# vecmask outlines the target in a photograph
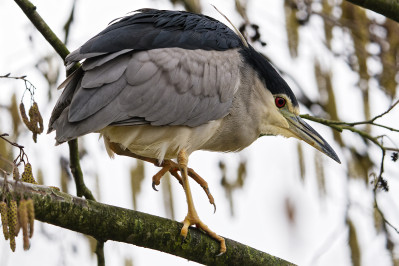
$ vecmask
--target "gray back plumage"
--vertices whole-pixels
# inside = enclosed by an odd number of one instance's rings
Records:
[[[142,10],[141,13],[123,18],[111,25],[66,58],[66,64],[70,65],[79,60],[86,59],[78,70],[69,77],[64,90],[55,107],[50,120],[49,131],[56,130],[56,138],[58,142],[63,142],[91,132],[95,132],[109,125],[127,126],[131,125],[150,124],[154,126],[175,125],[182,125],[193,127],[221,118],[228,114],[235,93],[239,84],[239,66],[242,59],[237,49],[241,45],[239,37],[222,23],[208,17],[185,12],[150,10]]]

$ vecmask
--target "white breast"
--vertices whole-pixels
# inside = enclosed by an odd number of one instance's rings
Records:
[[[196,150],[201,149],[202,146],[216,134],[221,123],[219,119],[194,128],[192,128],[185,126],[156,126],[146,125],[124,126],[110,126],[105,128],[100,131],[101,135],[107,140],[111,142],[120,144],[122,148],[130,150],[132,153],[151,158],[155,158],[159,160],[176,158],[179,151],[183,149],[189,154]],[[106,147],[107,145],[107,141],[105,141]]]

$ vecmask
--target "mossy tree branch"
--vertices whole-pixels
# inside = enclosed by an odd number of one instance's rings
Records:
[[[45,222],[64,228],[92,236],[97,239],[117,241],[157,250],[171,254],[200,263],[210,265],[295,265],[288,262],[250,247],[226,238],[227,252],[221,256],[216,256],[219,252],[220,244],[214,239],[194,228],[190,228],[187,238],[183,243],[180,234],[182,224],[171,220],[135,211],[99,203],[91,200],[85,200],[56,190],[48,187],[13,181],[9,181],[4,189],[4,179],[0,177],[0,197],[5,193],[11,194],[17,201],[22,194],[26,198],[32,198],[34,202],[36,219]]]

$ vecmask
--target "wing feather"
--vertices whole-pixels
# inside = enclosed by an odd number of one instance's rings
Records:
[[[82,67],[84,71],[87,71],[92,69],[98,66],[103,65],[107,62],[119,56],[120,55],[127,53],[133,50],[134,49],[125,49],[118,52],[113,53],[104,55],[105,56],[94,58],[90,58],[86,60],[85,61]]]
[[[83,72],[84,71],[80,68],[75,71],[66,79],[67,83],[63,82],[60,86],[65,86],[65,88],[62,93],[60,97],[59,97],[55,106],[52,112],[49,123],[48,133],[49,133],[57,128],[53,124],[58,120],[65,108],[69,108],[69,106],[73,98],[76,88],[80,86],[80,82]]]
[[[219,119],[227,115],[232,104],[232,100],[240,82],[239,64],[241,56],[237,49],[222,51],[190,50],[178,48],[162,48],[145,51],[129,51],[114,57],[108,55],[99,57],[97,63],[93,57],[86,68],[84,62],[79,74],[66,85],[68,93],[64,96],[66,104],[70,101],[70,106],[64,104],[61,113],[53,126],[57,131],[57,141],[62,142],[92,132],[98,131],[109,125],[127,126],[131,125],[150,124],[154,126],[177,125],[184,125],[192,127],[198,126],[213,120]]]
[[[125,71],[128,63],[131,57],[131,54],[125,54],[107,62],[99,67],[94,68],[89,71],[85,71],[82,80],[82,88],[97,88],[105,84],[111,83],[115,81],[120,78]]]
[[[118,96],[121,91],[128,84],[124,76],[111,83],[102,86],[98,88],[93,88],[89,89],[81,87],[78,89],[71,102],[68,117],[69,122],[78,122],[84,120],[100,110],[107,105],[114,99]]]
[[[135,60],[134,57],[129,63],[125,73],[126,77],[127,80],[130,85],[139,85],[144,83],[150,79],[155,76],[155,75],[159,70],[157,66],[152,62],[151,61],[143,62],[139,60]],[[144,53],[146,52],[141,52]],[[137,53],[140,54],[142,53]]]

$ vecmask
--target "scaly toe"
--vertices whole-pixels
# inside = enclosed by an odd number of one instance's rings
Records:
[[[185,218],[185,220],[183,222],[183,227],[182,227],[180,235],[185,239],[186,239],[188,233],[188,229],[191,224],[187,218]]]
[[[201,221],[197,222],[199,223],[196,223],[197,228],[199,228],[204,231],[211,237],[220,242],[220,251],[218,255],[219,256],[226,252],[226,248],[225,239],[209,229],[209,227]]]

